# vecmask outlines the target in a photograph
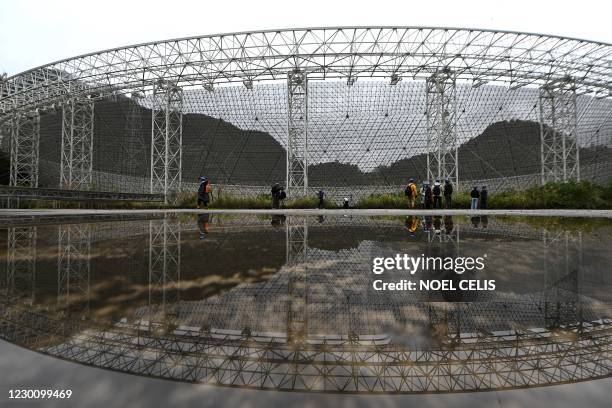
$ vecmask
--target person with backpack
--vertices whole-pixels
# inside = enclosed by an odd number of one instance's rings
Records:
[[[471,201],[471,209],[474,210],[478,208],[478,203],[480,196],[480,192],[479,192],[477,187],[475,185],[470,193]]]
[[[318,204],[318,208],[320,209],[324,208],[324,194],[323,190],[319,190],[318,193],[318,200],[319,200]]]
[[[415,181],[411,178],[408,185],[406,186],[405,190],[405,194],[409,202],[410,209],[411,208],[415,208],[415,205],[416,199],[418,195],[418,190]]]
[[[432,190],[433,198],[433,207],[436,208],[442,208],[441,192],[442,194],[441,184],[439,180],[435,180],[434,186]]]
[[[487,209],[488,203],[488,191],[486,186],[482,186],[482,188],[480,194],[480,208],[483,209]]]
[[[424,184],[424,203],[425,209],[431,209],[433,202],[433,198],[432,189],[428,181],[427,180]]]
[[[449,179],[447,178],[446,177],[443,194],[445,199],[445,208],[448,209],[452,208],[452,202],[453,186]]]
[[[205,206],[203,207],[207,207],[210,201],[210,197],[212,192],[212,188],[209,181],[206,177],[200,177],[199,181],[199,185],[197,195],[197,207],[199,210],[201,204]]]

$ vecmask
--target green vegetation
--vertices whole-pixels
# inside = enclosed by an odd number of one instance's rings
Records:
[[[489,193],[488,204],[488,209],[612,209],[612,180],[607,186],[603,186],[588,182],[549,183],[543,186],[533,187],[524,191],[509,191],[496,194]],[[357,203],[355,207],[360,208],[372,209],[377,208],[404,209],[408,208],[407,198],[401,193],[381,193],[362,198]],[[465,209],[470,207],[470,198],[468,193],[453,194],[453,209]]]
[[[496,194],[489,193],[488,209],[612,209],[612,181],[605,186],[587,182],[549,183],[544,186],[533,187],[524,191],[509,191]],[[175,204],[166,205],[162,203],[130,201],[87,202],[21,200],[20,208],[56,208],[135,209],[170,208],[196,208],[196,192],[182,192],[169,199]],[[272,206],[270,194],[264,194],[248,197],[242,197],[225,194],[214,195],[208,208],[221,209],[270,209]],[[408,209],[408,202],[402,191],[397,193],[380,193],[361,198],[351,207],[363,209]],[[316,195],[305,197],[285,200],[282,208],[297,209],[317,208],[318,200]],[[453,194],[453,209],[467,209],[470,205],[470,198],[468,193]],[[339,208],[333,201],[325,200],[325,209]],[[421,196],[417,200],[419,209]]]

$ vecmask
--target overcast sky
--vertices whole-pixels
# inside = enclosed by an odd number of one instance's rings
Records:
[[[450,0],[402,0],[398,1],[376,0],[204,0],[196,1],[174,0],[100,0],[96,1],[80,0],[0,0],[0,73],[6,72],[10,75],[60,59],[94,51],[142,42],[188,36],[274,28],[367,25],[441,26],[500,29],[562,35],[612,43],[612,8],[607,0]]]

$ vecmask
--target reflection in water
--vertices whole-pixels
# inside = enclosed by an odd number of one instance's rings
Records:
[[[475,216],[470,219],[434,216],[398,218],[268,216],[214,216],[200,213],[195,219],[172,216],[148,221],[9,228],[7,233],[6,272],[1,281],[0,337],[29,349],[89,365],[149,376],[203,383],[283,390],[382,393],[470,391],[514,388],[556,384],[611,376],[611,331],[609,287],[600,273],[609,267],[609,228],[603,228],[604,237],[579,232],[541,230],[522,224]],[[372,289],[372,258],[400,253],[446,257],[489,255],[486,271],[459,274],[438,269],[427,272],[435,279],[497,279],[496,292],[446,290],[427,292],[380,292]],[[382,276],[389,281],[406,276],[390,273]]]

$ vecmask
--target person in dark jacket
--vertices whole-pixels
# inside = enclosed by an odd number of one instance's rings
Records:
[[[425,184],[424,197],[424,204],[426,209],[430,209],[432,207],[433,201],[433,197],[432,190],[428,182]]]
[[[206,177],[200,177],[198,190],[197,197],[197,208],[199,209],[202,204],[206,208],[210,200],[211,187],[209,181]]]
[[[432,191],[433,197],[433,207],[436,208],[442,208],[442,201],[441,197],[442,193],[442,189],[441,184],[439,180],[436,180],[433,187]]]
[[[481,192],[480,195],[480,208],[483,209],[487,209],[487,208],[488,202],[487,204],[488,196],[487,186],[482,186]]]
[[[319,190],[318,195],[318,200],[319,200],[318,204],[318,208],[320,209],[324,208],[324,194],[323,190]]]
[[[479,192],[477,187],[475,185],[470,193],[471,201],[471,209],[474,210],[478,208],[478,201],[480,197],[480,192]]]
[[[275,183],[272,187],[271,190],[272,204],[272,208],[276,209],[280,208],[280,195],[281,187],[279,183]]]
[[[452,202],[453,186],[448,177],[445,181],[444,190],[443,192],[445,200],[445,208],[448,209],[452,208]]]

